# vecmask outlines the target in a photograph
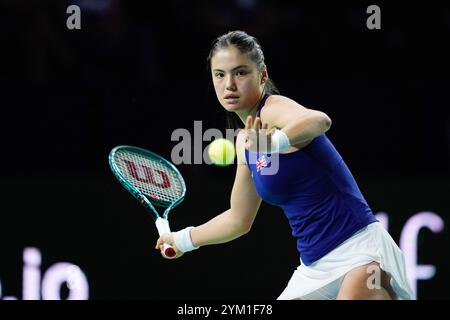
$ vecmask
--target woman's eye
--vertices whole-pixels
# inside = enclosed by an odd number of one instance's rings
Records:
[[[243,70],[241,70],[236,73],[238,76],[242,76],[247,74],[247,72]]]
[[[216,72],[215,77],[219,78],[223,78],[224,74],[223,76],[223,73],[217,73]]]

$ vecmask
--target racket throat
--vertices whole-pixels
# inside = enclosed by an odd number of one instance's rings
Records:
[[[159,235],[161,236],[163,234],[172,232],[170,230],[169,221],[166,219],[159,217],[158,217],[155,222],[156,226],[158,230]]]

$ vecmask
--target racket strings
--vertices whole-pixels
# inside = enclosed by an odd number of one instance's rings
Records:
[[[184,188],[182,181],[177,177],[179,175],[161,161],[150,159],[137,153],[133,153],[128,151],[116,152],[115,159],[116,165],[122,174],[126,179],[143,193],[155,199],[169,202],[173,202],[177,200],[182,196]]]

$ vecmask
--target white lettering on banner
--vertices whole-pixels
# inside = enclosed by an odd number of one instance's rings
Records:
[[[66,284],[69,291],[67,300],[87,300],[89,297],[89,286],[86,276],[78,266],[67,262],[57,263],[51,266],[44,274],[41,283],[41,252],[36,248],[25,248],[23,254],[23,273],[22,290],[23,300],[37,300],[41,299],[41,291],[43,300],[61,300],[60,290],[63,284]],[[17,298],[12,296],[3,296],[2,300],[17,300]],[[0,282],[0,297],[2,297],[2,287]]]
[[[405,261],[407,270],[407,274],[413,291],[417,296],[417,280],[425,280],[432,279],[437,271],[434,265],[417,265],[418,245],[417,241],[421,228],[429,228],[434,233],[438,233],[442,231],[444,227],[444,221],[440,216],[432,212],[420,212],[412,216],[405,224],[400,239],[400,248],[405,252]]]
[[[41,252],[36,248],[25,248],[23,254],[23,273],[22,290],[23,300],[36,300],[40,299],[49,300],[59,300],[62,298],[60,293],[62,285],[66,284],[69,291],[67,300],[84,300],[89,298],[89,287],[86,275],[79,267],[73,264],[65,262],[57,263],[49,267],[43,275],[41,280]],[[433,265],[418,265],[418,249],[423,250],[422,245],[419,249],[418,239],[419,233],[422,228],[427,228],[434,233],[442,232],[445,226],[443,219],[437,213],[424,211],[417,213],[410,217],[406,222],[401,231],[399,246],[404,254],[407,274],[410,285],[417,298],[417,280],[430,280],[436,275],[436,267]],[[385,212],[379,212],[376,216],[388,232],[389,222],[389,215]],[[11,296],[4,296],[5,290],[0,281],[0,298],[4,300],[17,300],[17,297]]]
[[[23,300],[40,300],[40,282],[41,274],[40,270],[41,262],[41,254],[38,249],[34,248],[26,248],[23,253],[23,260],[24,264],[23,269],[23,280],[22,284],[23,296]]]
[[[417,280],[429,280],[433,278],[436,272],[435,266],[431,265],[417,265],[418,245],[417,240],[419,235],[419,231],[423,228],[428,228],[434,233],[440,233],[444,228],[444,221],[440,216],[432,212],[419,212],[409,218],[402,229],[399,244],[400,249],[402,250],[405,257],[406,271],[410,286],[415,296],[417,297]],[[381,222],[384,228],[388,231],[388,214],[384,212],[376,214],[377,219]]]

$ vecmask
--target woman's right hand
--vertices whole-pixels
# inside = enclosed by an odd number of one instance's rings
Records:
[[[155,248],[156,250],[160,250],[162,256],[167,259],[175,259],[181,257],[184,253],[179,250],[176,246],[174,242],[173,235],[172,233],[165,233],[160,236],[157,241]],[[163,249],[164,251],[164,243],[171,245],[173,249],[174,249],[176,254],[174,257],[170,257],[170,258],[165,255],[164,254]]]

